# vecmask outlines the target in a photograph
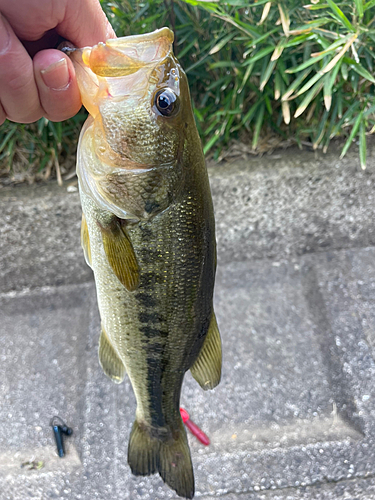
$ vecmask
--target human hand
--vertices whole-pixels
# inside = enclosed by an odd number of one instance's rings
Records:
[[[0,126],[7,118],[12,121],[30,124],[43,116],[53,121],[60,121],[74,116],[80,110],[81,100],[72,62],[63,52],[52,48],[62,38],[68,40],[78,47],[90,46],[110,38],[115,38],[115,34],[97,0],[0,0]]]

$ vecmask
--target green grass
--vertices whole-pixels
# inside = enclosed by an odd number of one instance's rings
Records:
[[[235,0],[219,1],[188,0],[112,1],[103,0],[102,5],[119,36],[148,32],[166,25],[175,31],[175,51],[188,75],[197,125],[204,145],[204,151],[217,157],[233,138],[240,138],[256,151],[263,136],[275,134],[286,140],[292,139],[301,145],[309,142],[314,149],[320,148],[326,151],[332,138],[339,136],[344,139],[342,157],[354,142],[358,143],[362,169],[366,167],[366,138],[375,128],[375,80],[374,76],[375,14],[375,0],[360,0],[337,2],[331,0],[313,1],[308,6],[293,0],[276,2]],[[8,123],[0,128],[0,159],[10,170],[20,148],[24,151],[23,156],[43,170],[52,157],[61,159],[73,153],[77,127],[83,120],[83,114],[64,124],[53,124],[42,121],[37,125],[27,126]]]
[[[55,176],[60,184],[62,184],[62,176],[68,173],[73,167],[75,162],[74,158],[80,129],[87,116],[86,111],[82,110],[76,116],[67,121],[54,123],[43,118],[36,123],[25,125],[6,121],[0,128],[0,180],[12,178],[21,182],[48,179],[51,175]]]

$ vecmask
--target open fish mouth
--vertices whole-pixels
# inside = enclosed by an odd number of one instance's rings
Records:
[[[160,64],[173,53],[172,48],[174,37],[173,32],[165,27],[150,33],[107,40],[92,47],[66,49],[74,65],[83,103],[86,108],[93,117],[97,115],[99,102],[104,98],[143,95],[148,85],[150,75],[154,67]]]
[[[174,38],[173,32],[166,27],[150,33],[107,40],[92,47],[86,47],[69,51],[69,54],[74,62],[87,67],[96,75],[102,77],[117,77],[126,76],[134,73],[145,66],[154,65],[166,58],[168,54],[172,51],[172,45]]]

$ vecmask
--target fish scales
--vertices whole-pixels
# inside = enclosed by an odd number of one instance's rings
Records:
[[[77,168],[83,213],[82,240],[86,259],[94,271],[102,329],[99,348],[99,359],[105,373],[116,382],[122,382],[126,369],[137,400],[136,418],[130,436],[128,459],[133,474],[146,475],[158,472],[164,481],[181,496],[192,499],[194,492],[194,480],[190,454],[179,410],[181,387],[185,373],[188,369],[204,389],[213,387],[220,381],[221,359],[221,346],[212,304],[216,262],[213,209],[205,163],[191,108],[186,77],[171,51],[172,33],[166,28],[153,33],[110,41],[95,47],[74,51],[72,55],[84,103],[91,114],[82,131],[79,144]],[[132,72],[140,73],[138,81],[146,85],[140,94]],[[138,61],[129,67],[129,56]]]
[[[140,417],[151,420],[152,409],[147,406],[158,401],[158,412],[166,415],[172,423],[176,420],[170,400],[163,405],[162,397],[158,394],[158,399],[152,397],[152,393],[142,394],[142,387],[138,387],[138,376],[142,381],[150,372],[150,366],[140,367],[138,357],[132,364],[132,356],[126,356],[129,350],[142,349],[147,353],[152,347],[152,351],[148,355],[149,359],[163,358],[163,350],[173,349],[175,364],[165,369],[166,381],[171,380],[169,376],[175,374],[179,392],[183,374],[191,365],[201,346],[194,337],[188,334],[181,338],[181,331],[194,333],[197,324],[201,324],[211,316],[212,288],[208,287],[209,295],[206,299],[206,309],[197,300],[198,289],[202,286],[202,261],[211,258],[211,282],[213,278],[214,268],[213,256],[204,255],[208,246],[205,240],[211,236],[205,227],[203,195],[199,201],[197,193],[188,191],[182,200],[168,211],[157,216],[150,222],[134,223],[128,230],[142,271],[139,288],[134,294],[130,294],[121,286],[109,265],[103,247],[95,216],[96,206],[88,199],[84,210],[89,229],[90,239],[94,244],[92,251],[100,310],[104,319],[104,327],[131,377],[133,372],[137,373],[137,378],[132,379],[133,387],[141,402],[148,401],[145,408],[139,407]],[[159,374],[153,373],[150,378],[157,380]],[[191,307],[185,308],[186,303],[192,303]],[[159,390],[154,383],[153,392]],[[200,309],[195,312],[194,305]],[[172,378],[172,385],[176,383]]]

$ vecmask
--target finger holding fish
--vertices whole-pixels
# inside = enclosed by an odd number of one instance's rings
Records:
[[[43,115],[51,121],[61,121],[75,115],[80,109],[82,104],[80,94],[75,75],[74,67],[68,56],[57,50],[51,49],[38,52],[33,59],[34,75],[38,90],[40,102],[43,110]]]

